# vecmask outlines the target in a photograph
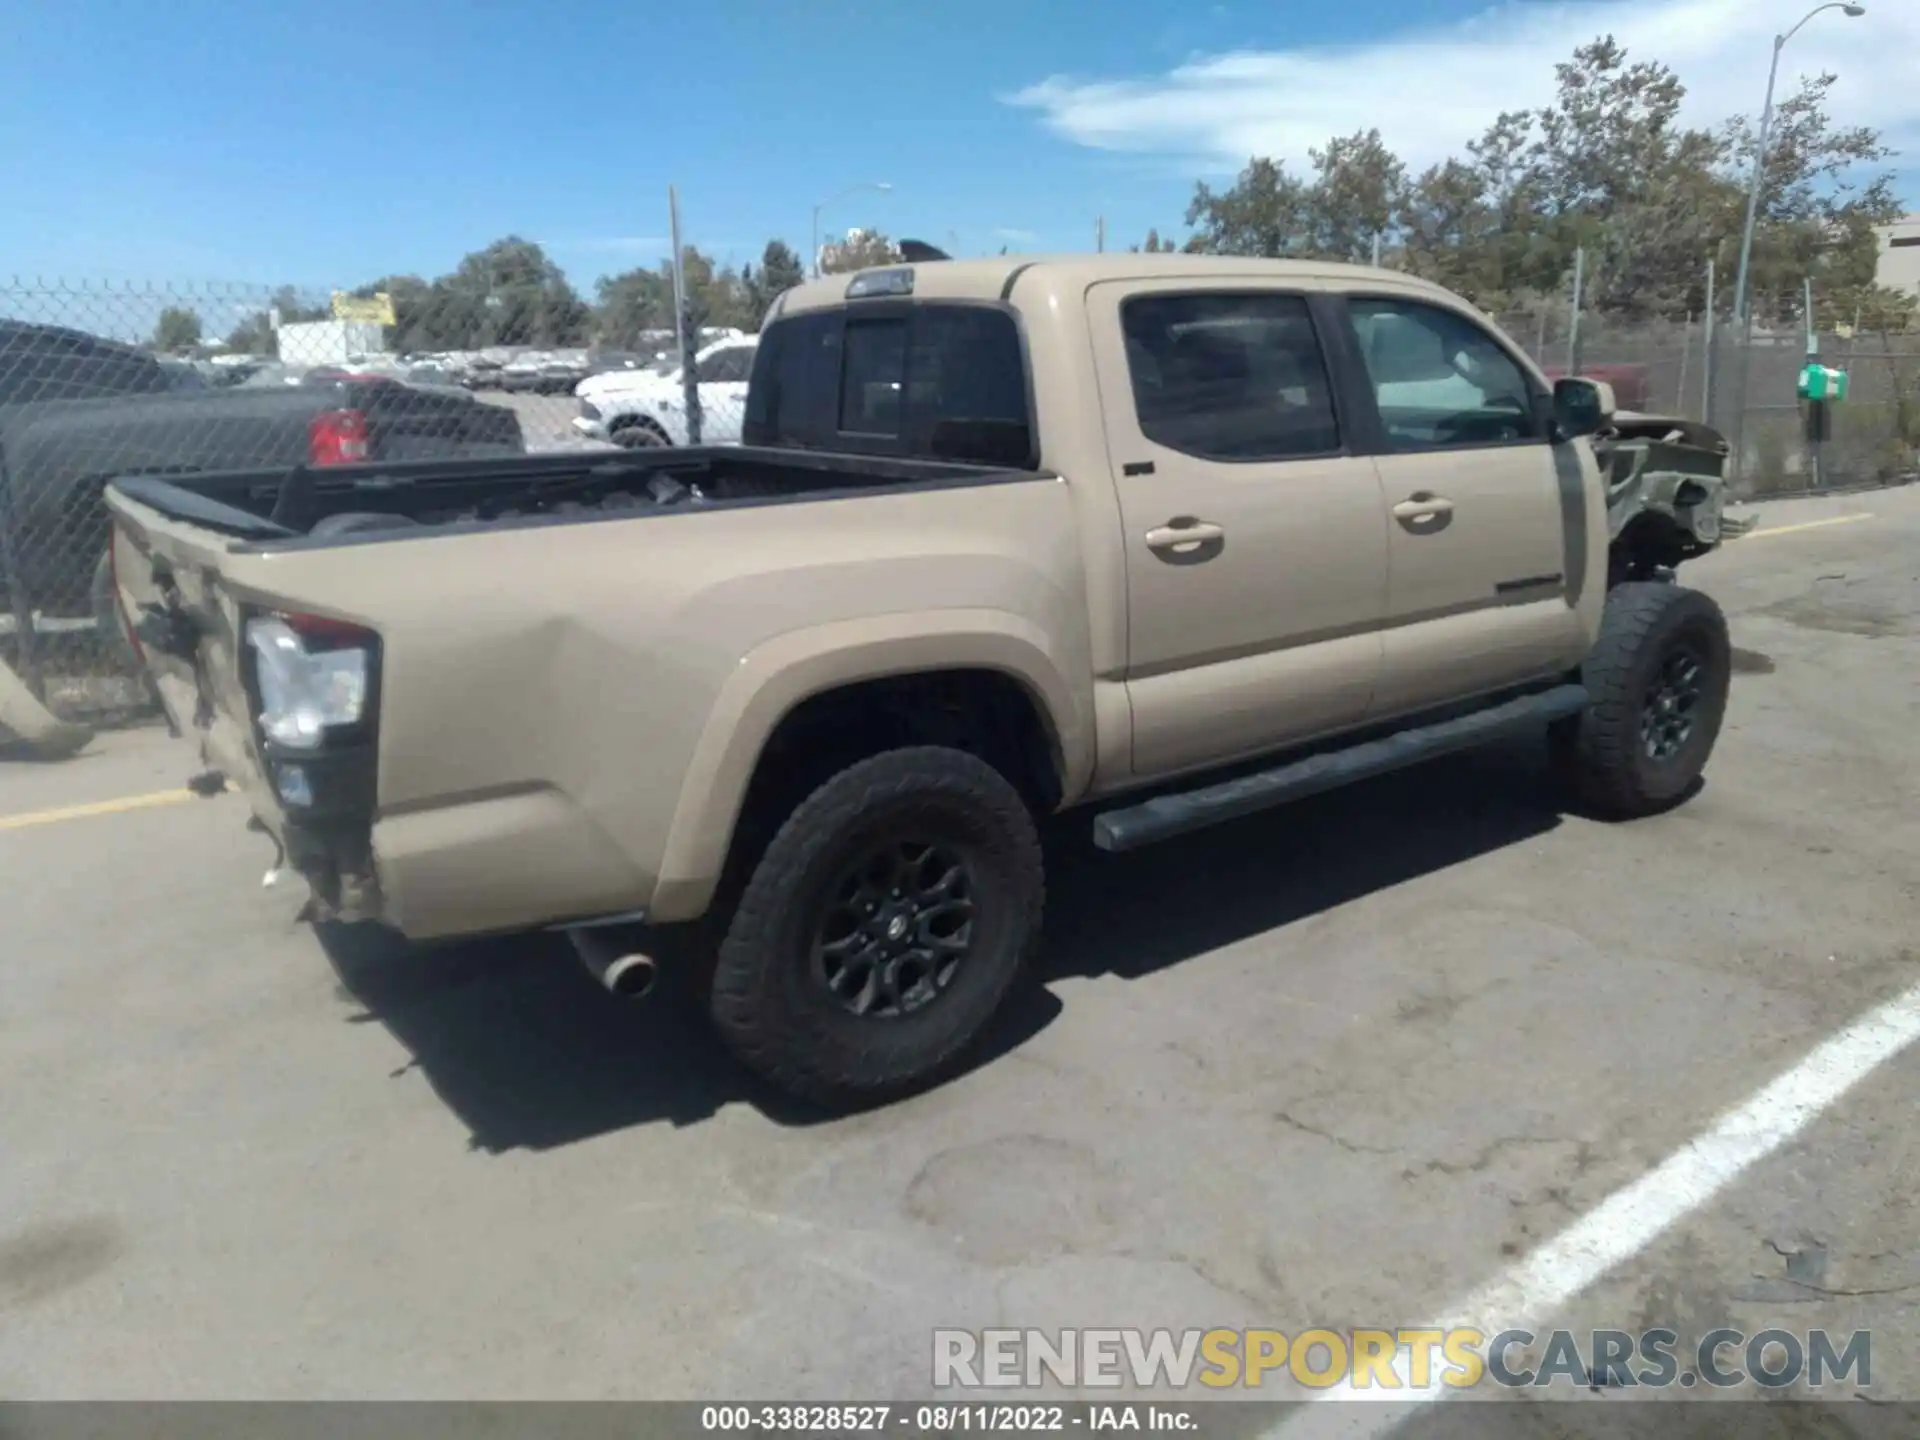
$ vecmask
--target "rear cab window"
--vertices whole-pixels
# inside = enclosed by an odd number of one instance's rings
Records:
[[[1038,469],[1024,351],[1016,321],[1008,310],[992,304],[936,301],[879,301],[799,314],[776,321],[762,335],[749,390],[743,437],[744,443],[977,463],[1020,469]]]

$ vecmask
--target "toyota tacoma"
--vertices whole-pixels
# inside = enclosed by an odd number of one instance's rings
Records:
[[[1673,571],[1723,538],[1718,437],[1615,414],[1606,384],[1546,377],[1485,315],[1444,289],[1394,272],[1307,262],[1132,254],[903,264],[802,284],[776,303],[756,350],[740,446],[121,479],[110,487],[117,597],[170,710],[206,756],[199,789],[239,786],[326,922],[376,922],[417,940],[558,927],[616,993],[648,988],[661,936],[704,918],[715,942],[687,963],[691,988],[739,1058],[784,1089],[835,1105],[892,1096],[951,1072],[999,1011],[1040,936],[1045,871],[1036,822],[1078,808],[1101,849],[1123,851],[1527,728],[1544,728],[1578,803],[1615,817],[1648,816],[1686,799],[1713,749],[1728,694],[1730,647],[1721,610]],[[1664,452],[1693,457],[1675,471],[1648,470]]]

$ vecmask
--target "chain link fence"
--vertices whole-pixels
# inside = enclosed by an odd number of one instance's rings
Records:
[[[1570,309],[1534,309],[1497,315],[1502,327],[1552,376],[1580,374],[1612,383],[1621,408],[1700,421],[1718,429],[1735,448],[1731,470],[1739,494],[1751,498],[1903,483],[1920,473],[1920,332],[1818,334],[1811,352],[1805,332],[1757,329],[1745,350],[1730,318],[1625,325],[1594,315],[1574,319]],[[1795,390],[1802,370],[1813,360],[1849,373],[1848,399],[1832,406],[1830,431],[1823,439],[1809,436],[1807,409]]]
[[[595,449],[634,443],[690,443],[672,374],[677,367],[672,331],[627,335],[623,345],[537,343],[556,328],[524,294],[480,295],[466,313],[434,313],[429,324],[390,324],[376,297],[349,297],[336,307],[333,291],[244,285],[137,286],[17,279],[0,281],[0,656],[56,716],[98,724],[152,714],[151,696],[122,637],[112,592],[103,488],[116,475]],[[600,413],[574,393],[590,379],[615,398]],[[709,404],[709,434],[727,430],[729,405],[717,394]]]
[[[755,338],[737,329],[699,329],[681,282],[692,376],[679,367],[680,338],[655,309],[625,320],[521,283],[431,296],[375,296],[287,286],[121,286],[86,282],[0,281],[0,656],[58,716],[99,724],[153,710],[114,615],[102,489],[113,475],[625,447],[739,442]],[[1552,374],[1582,373],[1613,382],[1622,407],[1705,420],[1735,440],[1738,490],[1749,497],[1899,481],[1913,476],[1920,445],[1920,333],[1822,335],[1818,358],[1849,371],[1852,386],[1825,440],[1809,440],[1794,384],[1809,355],[1804,335],[1759,331],[1744,355],[1728,321],[1620,325],[1560,303],[1499,315],[1502,326]]]

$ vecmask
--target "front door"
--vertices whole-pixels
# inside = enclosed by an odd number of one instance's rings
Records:
[[[1576,661],[1582,647],[1581,620],[1569,601],[1583,582],[1585,490],[1577,454],[1551,444],[1539,385],[1496,337],[1466,311],[1409,296],[1355,297],[1346,301],[1385,437],[1377,462],[1389,513],[1390,575],[1384,668],[1374,710],[1383,717],[1525,681]]]
[[[1133,716],[1133,769],[1138,777],[1158,776],[1248,756],[1356,722],[1365,715],[1379,674],[1386,600],[1388,515],[1372,459],[1351,455],[1315,323],[1303,290],[1225,279],[1214,283],[1100,284],[1089,293],[1103,415],[1124,533],[1128,604],[1128,688]]]

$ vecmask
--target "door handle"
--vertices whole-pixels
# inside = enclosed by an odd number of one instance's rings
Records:
[[[1213,558],[1224,549],[1225,532],[1222,526],[1183,515],[1147,531],[1144,538],[1147,545],[1160,558],[1171,563],[1196,563]]]
[[[1402,526],[1415,533],[1435,533],[1445,527],[1454,509],[1453,501],[1426,491],[1419,491],[1392,507],[1391,513]]]

